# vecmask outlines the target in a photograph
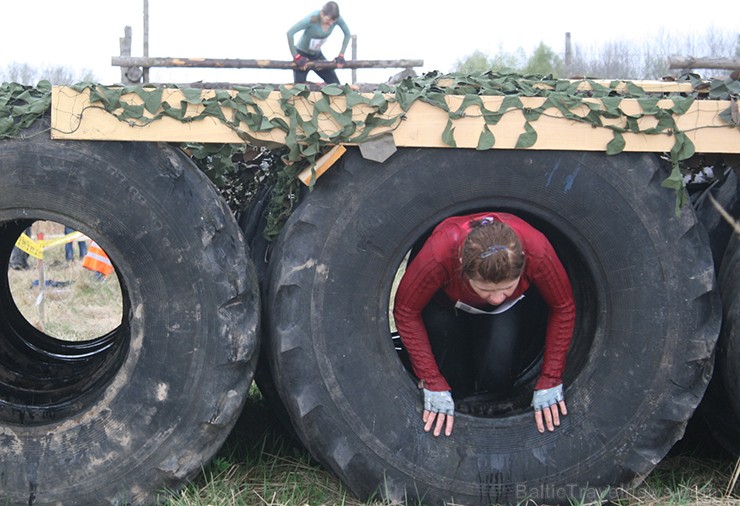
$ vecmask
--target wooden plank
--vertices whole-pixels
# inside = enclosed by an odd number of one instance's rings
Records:
[[[133,126],[119,120],[102,109],[90,106],[87,92],[80,94],[68,87],[55,87],[52,96],[52,138],[64,139],[223,143],[240,143],[244,141],[235,131],[213,118],[184,123],[171,118],[164,118],[145,126]],[[677,118],[677,126],[694,142],[697,152],[712,153],[740,153],[740,128],[725,124],[718,115],[730,107],[730,101],[696,100],[687,113]],[[538,135],[538,140],[531,149],[604,151],[612,136],[611,130],[564,119],[557,109],[550,109],[532,124]],[[447,147],[441,138],[449,115],[437,107],[417,101],[394,128],[387,128],[398,147]],[[513,149],[524,128],[524,118],[520,110],[513,110],[504,115],[499,124],[489,127],[496,140],[494,149]],[[454,135],[458,148],[475,148],[485,123],[476,107],[467,110],[467,116],[454,121]],[[669,135],[624,134],[627,151],[665,152],[671,149],[675,140]],[[284,144],[285,133],[275,129],[268,132],[249,133],[254,139],[261,142]],[[261,106],[262,110],[284,119],[279,103],[280,94],[274,91]],[[307,99],[295,98],[296,110],[308,119],[313,111],[311,104],[320,94],[314,94]],[[165,93],[165,100],[178,107],[183,96],[179,90],[169,88]],[[487,109],[497,111],[504,97],[487,96],[482,98]],[[623,99],[621,108],[629,113],[639,113],[640,107],[638,100]],[[338,127],[329,117],[320,117],[319,126],[325,132],[335,132]],[[540,97],[522,97],[523,106],[534,108],[541,106],[545,99]],[[451,110],[458,110],[464,96],[448,96],[447,100]],[[399,103],[392,103],[384,116],[393,117],[402,113]],[[353,116],[360,120],[371,110],[365,106],[355,106]],[[333,99],[333,107],[342,111],[346,100],[340,96]],[[643,129],[654,125],[653,117],[645,117],[640,124]],[[189,105],[189,113],[196,116],[201,106]],[[666,99],[659,101],[660,107],[670,107],[673,101]],[[135,103],[140,99],[133,94],[129,99]],[[213,91],[203,90],[206,96]],[[373,133],[383,133],[382,128]],[[224,110],[228,118],[231,112]]]
[[[731,106],[729,101],[696,100],[688,112],[676,119],[677,126],[694,142],[697,152],[716,153],[740,153],[740,129],[729,126],[719,118],[719,113]],[[532,124],[538,135],[538,142],[530,149],[604,151],[613,136],[611,130],[604,128],[595,128],[588,124],[564,119],[558,110],[551,109]],[[409,112],[409,119],[403,122],[394,133],[394,138],[398,146],[446,147],[441,137],[446,121],[446,114],[435,107],[422,103],[416,103]],[[495,149],[515,149],[519,136],[524,130],[525,118],[519,109],[506,114],[496,126],[490,128],[496,139]],[[673,136],[624,133],[625,151],[648,152],[659,152],[670,151],[674,142]],[[457,147],[476,148],[485,121],[471,109],[472,115],[454,122]],[[641,110],[639,102],[631,99],[623,99],[621,107],[625,112],[635,114]],[[524,107],[537,108],[544,103],[545,98],[521,97]],[[504,97],[486,97],[485,103],[487,108],[496,111]],[[456,110],[464,97],[452,96],[449,101],[452,110]],[[649,128],[655,125],[655,120],[650,117],[639,121],[641,128]],[[672,100],[660,100],[658,106],[666,108],[672,106]]]
[[[92,106],[89,99],[89,91],[79,93],[68,87],[61,86],[52,88],[52,98],[51,119],[52,125],[51,138],[56,139],[140,141],[155,142],[244,143],[244,141],[232,130],[214,118],[207,118],[203,121],[184,123],[172,118],[166,117],[145,126],[137,126],[120,121],[99,106]],[[172,89],[163,93],[163,100],[178,108],[184,96],[179,90]],[[194,116],[201,111],[203,107],[191,105],[188,110]],[[131,95],[131,103],[140,103],[138,97]],[[277,137],[277,141],[282,143],[285,135]],[[207,96],[211,92],[204,90],[202,95]]]
[[[622,94],[628,90],[628,84],[634,85],[640,88],[647,93],[692,93],[694,90],[693,85],[689,82],[662,81],[648,80],[643,80],[625,81],[617,80],[616,83],[615,91]],[[590,82],[584,80],[579,84],[578,89],[582,91],[590,90],[593,88]],[[606,80],[592,80],[596,83],[607,88],[611,86],[614,81]]]
[[[317,179],[336,163],[343,155],[346,151],[346,148],[342,145],[335,146],[325,154],[318,160],[313,168],[306,168],[298,174],[298,178],[305,186],[310,186],[312,179],[316,178]]]

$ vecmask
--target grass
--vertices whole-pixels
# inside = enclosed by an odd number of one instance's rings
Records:
[[[661,462],[644,483],[632,491],[626,491],[625,505],[655,506],[662,505],[709,505],[726,506],[740,504],[740,496],[730,493],[728,489],[735,464],[729,457],[715,457],[711,458],[674,452]]]
[[[291,435],[274,415],[254,386],[243,414],[223,448],[201,474],[182,490],[171,495],[166,501],[166,506],[235,506],[239,505],[272,506],[315,505],[386,506],[382,501],[363,502],[354,497],[333,474],[321,467]],[[683,441],[678,444],[641,485],[632,490],[620,490],[621,499],[611,504],[619,506],[740,506],[740,495],[728,493],[735,465],[734,459],[714,448],[708,448],[691,441]],[[525,506],[543,506],[530,502]]]
[[[246,406],[234,429],[221,450],[200,475],[183,489],[167,500],[166,504],[172,506],[239,505],[360,505],[364,503],[354,498],[335,476],[320,466],[274,415],[256,388],[252,387]]]
[[[253,387],[243,413],[222,449],[200,474],[180,491],[167,493],[163,501],[166,506],[226,506],[249,505],[279,506],[310,505],[384,506],[383,502],[363,502],[354,497],[333,474],[317,463],[274,415],[257,389]],[[31,269],[20,271],[10,270],[8,274],[14,299],[27,319],[50,335],[67,340],[89,339],[104,334],[118,325],[121,318],[121,292],[114,275],[104,282],[95,281],[93,274],[82,267],[78,258],[68,263],[64,258],[64,247],[46,251],[43,266],[46,280],[66,282],[65,286],[45,289],[42,305],[38,304],[40,288],[32,283],[39,277],[39,264],[33,259]],[[624,490],[616,506],[740,506],[740,486],[736,486],[738,461],[713,448],[695,442],[689,437],[677,445],[641,485],[632,490]],[[705,436],[693,440],[706,441]],[[529,502],[526,506],[542,506]]]
[[[122,313],[122,296],[117,277],[113,274],[103,281],[96,280],[93,272],[83,268],[76,243],[74,250],[75,256],[72,261],[66,262],[63,245],[50,248],[44,251],[43,262],[29,256],[27,270],[8,270],[8,276],[11,292],[18,308],[26,319],[37,328],[56,338],[69,341],[87,340],[104,335],[115,328],[121,323]],[[58,227],[60,236],[64,228],[60,225],[54,227],[46,222],[44,229],[55,231]],[[40,289],[42,273],[45,281],[42,295]],[[52,234],[47,232],[47,239]]]

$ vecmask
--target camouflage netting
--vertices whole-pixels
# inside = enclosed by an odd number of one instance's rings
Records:
[[[342,143],[360,143],[397,126],[414,102],[422,101],[444,110],[449,117],[441,138],[448,146],[456,147],[454,120],[475,113],[485,120],[476,149],[483,150],[495,148],[496,140],[488,125],[496,125],[508,112],[521,110],[526,120],[515,147],[525,149],[537,142],[536,121],[554,107],[566,121],[576,121],[611,130],[613,139],[604,147],[607,154],[619,154],[625,147],[623,134],[627,132],[654,135],[672,135],[675,141],[669,156],[673,169],[663,185],[676,191],[678,209],[686,202],[684,161],[695,155],[693,143],[676,125],[675,118],[685,113],[697,99],[730,100],[731,106],[719,115],[729,125],[740,125],[736,98],[740,95],[740,81],[715,79],[707,81],[694,74],[681,78],[692,85],[693,93],[649,93],[633,82],[616,80],[607,85],[588,79],[576,81],[555,79],[551,77],[488,73],[477,75],[443,74],[432,72],[419,77],[410,77],[395,85],[379,85],[374,91],[361,93],[347,85],[326,85],[315,95],[307,85],[279,86],[281,113],[287,120],[277,118],[262,109],[263,102],[275,88],[239,87],[216,90],[212,96],[204,97],[201,89],[177,87],[185,97],[179,108],[161,100],[166,87],[141,85],[129,86],[106,86],[84,82],[72,87],[79,91],[90,90],[91,106],[102,108],[132,126],[143,126],[165,116],[187,123],[213,117],[230,127],[245,141],[241,144],[188,144],[181,146],[221,190],[234,212],[245,209],[262,185],[272,185],[273,193],[266,236],[273,238],[297,201],[298,191],[297,174],[307,167],[313,167],[317,159],[331,146]],[[41,81],[35,88],[5,82],[0,88],[0,138],[15,136],[50,107],[51,85]],[[285,144],[268,144],[255,138],[254,133],[275,130],[285,133]],[[314,113],[306,120],[294,107],[295,96],[310,100]],[[621,108],[622,99],[637,99],[643,111],[638,115],[625,113]],[[505,96],[498,110],[487,110],[481,96]],[[319,128],[319,115],[330,116],[336,129],[329,133]],[[546,99],[541,107],[526,108],[521,97],[542,97]],[[460,107],[452,111],[445,99],[450,95],[464,96]],[[347,105],[342,111],[332,107],[331,98],[344,95]],[[655,118],[655,127],[640,129],[639,119],[651,116]],[[122,97],[133,93],[141,97],[142,105],[133,105]],[[361,104],[367,111],[360,119],[353,115],[353,108]],[[390,104],[398,104],[402,112],[391,116],[387,114]],[[192,104],[202,105],[197,117],[188,112]],[[660,99],[670,99],[673,105],[667,108],[657,105]],[[574,112],[584,106],[589,107],[586,116]],[[224,107],[235,113],[229,119],[223,114]],[[603,106],[589,102],[585,98],[598,98]],[[621,119],[615,124],[605,124],[605,119]],[[585,90],[580,88],[584,81],[591,85]]]

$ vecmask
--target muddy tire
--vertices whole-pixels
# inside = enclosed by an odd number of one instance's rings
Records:
[[[734,170],[727,174],[721,185],[715,186],[699,195],[695,206],[699,220],[708,232],[719,283],[723,309],[723,322],[715,360],[715,372],[695,415],[690,422],[688,444],[692,444],[703,451],[720,445],[721,449],[733,456],[740,456],[740,389],[738,383],[737,369],[740,364],[738,328],[740,324],[736,299],[740,293],[738,265],[740,255],[737,237],[733,240],[734,229],[721,215],[706,195],[711,194],[715,201],[732,216],[740,216],[740,179]]]
[[[735,234],[730,242],[720,271],[719,280],[723,304],[723,321],[718,354],[719,372],[725,384],[729,395],[728,401],[736,417],[740,420],[740,357],[740,235]]]
[[[740,456],[740,302],[740,235],[735,234],[730,241],[720,269],[719,280],[723,309],[722,329],[717,350],[716,371],[708,395],[713,395],[708,402],[711,406],[711,415],[709,419],[712,432],[725,449],[734,456]]]
[[[272,186],[268,185],[261,188],[247,209],[240,213],[238,219],[239,225],[249,245],[249,249],[260,288],[260,295],[264,297],[269,260],[274,244],[264,236],[268,209],[272,195]],[[254,376],[254,380],[265,402],[281,425],[285,434],[292,438],[296,437],[291,425],[290,418],[276,389],[275,384],[269,364],[269,340],[260,338],[260,345],[259,357]]]
[[[113,261],[123,295],[123,323],[107,335],[80,344],[56,339],[33,328],[20,314],[11,295],[6,274],[0,282],[0,430],[0,499],[10,504],[152,504],[168,490],[178,489],[217,452],[239,414],[253,376],[258,347],[257,334],[260,306],[256,280],[244,240],[233,216],[208,180],[179,150],[159,144],[50,141],[39,123],[34,131],[25,131],[26,139],[0,141],[0,267],[7,271],[11,248],[21,232],[35,220],[50,220],[73,227],[97,242]]]
[[[709,196],[729,214],[733,216],[740,216],[740,178],[735,170],[729,170],[721,184],[715,185],[698,194],[694,203],[698,220],[702,223],[708,233],[716,269],[719,271],[726,249],[734,230],[732,226],[718,211]]]
[[[609,157],[596,153],[403,149],[382,165],[363,160],[353,149],[308,192],[282,232],[270,261],[266,318],[271,351],[269,357],[278,389],[303,444],[361,498],[382,496],[390,500],[428,503],[485,504],[508,502],[566,503],[571,499],[594,498],[609,487],[638,483],[680,438],[712,374],[712,354],[720,328],[720,307],[707,237],[688,207],[677,218],[674,213],[675,194],[660,186],[667,173],[655,156],[631,154]],[[576,297],[577,323],[564,380],[570,414],[555,433],[538,434],[529,405],[536,376],[523,369],[509,396],[457,415],[452,437],[435,438],[423,431],[421,397],[414,378],[393,346],[388,312],[393,282],[406,254],[422,236],[447,216],[491,209],[517,213],[547,235],[567,269]]]

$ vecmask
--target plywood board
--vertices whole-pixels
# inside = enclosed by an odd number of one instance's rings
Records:
[[[79,93],[67,87],[54,87],[52,101],[52,138],[60,139],[224,143],[246,142],[234,129],[212,117],[184,123],[172,118],[163,118],[145,126],[134,125],[121,121],[101,108],[91,106],[88,92]],[[686,113],[676,118],[677,126],[694,142],[697,153],[740,153],[740,129],[724,123],[718,115],[732,106],[729,101],[709,100],[696,100]],[[557,109],[551,108],[532,124],[538,135],[537,142],[529,149],[603,151],[613,135],[611,130],[563,118]],[[449,115],[439,108],[417,100],[404,115],[398,103],[391,103],[385,117],[404,116],[388,129],[398,147],[449,147],[441,140]],[[505,114],[498,124],[489,127],[495,138],[494,149],[513,149],[523,131],[525,121],[521,110],[511,110]],[[475,148],[485,124],[479,109],[475,106],[467,109],[465,117],[453,121],[455,143],[462,148]],[[672,135],[624,134],[627,151],[666,152],[675,144]],[[277,129],[266,132],[248,132],[250,141],[281,144],[285,143],[285,133]],[[286,119],[279,104],[280,94],[275,92],[259,105],[267,116]],[[321,96],[317,94],[307,98],[293,98],[296,109],[307,119],[313,114],[312,101]],[[322,131],[333,133],[339,128],[329,115],[319,115],[319,125]],[[499,96],[481,97],[486,108],[492,111],[498,110],[504,98]],[[625,112],[639,113],[641,109],[638,100],[622,99],[621,107]],[[179,106],[183,97],[182,92],[176,89],[167,89],[166,101]],[[546,99],[538,97],[521,97],[524,107],[538,108]],[[457,111],[464,97],[452,95],[446,98],[450,109]],[[361,105],[353,108],[353,118],[362,119],[371,109]],[[332,107],[340,111],[345,107],[344,96],[333,98]],[[652,127],[653,117],[646,117],[640,122],[641,129]],[[194,116],[200,112],[200,105],[190,105],[188,112]],[[664,98],[658,105],[670,109],[673,101]],[[233,118],[233,111],[223,110],[227,118]],[[139,98],[132,94],[129,99],[135,103]],[[584,105],[580,114],[586,114]],[[242,123],[241,129],[248,130]]]

